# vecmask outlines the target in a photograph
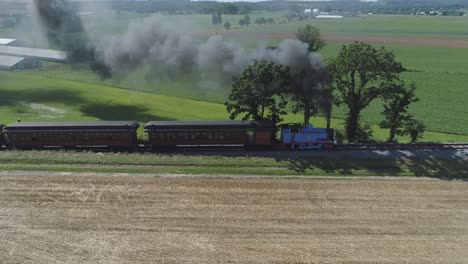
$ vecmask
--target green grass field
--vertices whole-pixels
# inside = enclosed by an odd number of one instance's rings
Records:
[[[2,97],[0,97],[0,121],[6,123],[14,122],[18,120],[27,121],[67,121],[104,120],[135,120],[143,123],[152,120],[224,120],[229,117],[223,104],[167,96],[151,93],[102,85],[45,77],[35,74],[28,74],[21,72],[10,73],[0,72],[1,85],[0,90]],[[468,136],[433,132],[427,132],[424,138],[425,141],[439,141],[451,142],[468,141]],[[384,140],[387,135],[387,131],[374,126],[376,139]],[[312,122],[318,126],[325,126],[325,121],[323,117],[312,118]],[[291,114],[286,117],[286,122],[299,122],[302,118]],[[333,126],[340,129],[342,125],[342,119],[333,119]]]
[[[107,119],[133,119],[144,122],[153,119],[226,119],[228,115],[222,105],[230,89],[229,77],[221,77],[208,72],[196,72],[189,74],[149,76],[142,69],[124,78],[116,78],[104,81],[85,69],[70,68],[70,66],[50,63],[41,71],[6,73],[0,73],[0,121],[7,123],[18,119],[27,120],[84,120]],[[387,45],[411,72],[403,73],[403,79],[410,81],[415,81],[418,86],[417,94],[421,101],[415,104],[411,110],[415,116],[426,123],[430,132],[426,134],[424,141],[468,141],[468,109],[465,105],[465,101],[468,96],[468,48],[449,48],[430,46],[404,45]],[[367,16],[337,20],[314,20],[282,24],[244,27],[238,27],[237,22],[242,16],[226,16],[223,21],[230,21],[236,31],[287,34],[293,33],[298,27],[307,23],[311,23],[319,27],[325,35],[400,37],[412,39],[468,39],[468,32],[465,27],[468,17]],[[119,14],[110,21],[106,18],[92,18],[86,23],[97,26],[93,29],[92,35],[106,36],[124,31],[128,23],[142,19],[145,15]],[[226,29],[211,26],[211,16],[195,15],[193,16],[168,16],[167,21],[183,21],[182,25],[189,25],[195,37],[201,41],[215,33],[226,33]],[[251,36],[247,38],[228,38],[228,40],[239,42],[247,48],[278,43],[278,39],[256,39]],[[381,109],[380,102],[375,102],[365,113],[364,120],[376,125],[381,119],[380,113]],[[322,52],[325,59],[335,55],[342,44],[330,42]],[[260,13],[251,15],[253,21],[258,17],[271,17],[280,22],[285,13]],[[344,112],[335,108],[334,115],[334,126],[340,128]],[[383,140],[386,136],[386,131],[374,126],[376,139]],[[0,37],[14,37],[13,30],[0,30]],[[323,118],[318,117],[312,121],[318,125],[324,125]],[[286,118],[289,122],[300,120],[300,117],[291,115]]]

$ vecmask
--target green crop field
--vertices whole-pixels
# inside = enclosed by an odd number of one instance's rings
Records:
[[[310,23],[321,29],[326,35],[360,35],[383,36],[418,38],[443,38],[468,39],[468,33],[465,26],[468,22],[468,17],[435,17],[413,16],[379,15],[360,16],[340,19],[319,19],[303,21],[295,21],[282,24],[265,25],[259,26],[255,25],[248,27],[242,27],[243,31],[270,33],[285,33],[294,32],[299,26]],[[257,17],[273,18],[278,22],[283,21],[282,14],[272,13],[266,13],[262,14],[257,14],[252,16],[253,20]],[[231,18],[225,15],[224,20],[232,23],[237,26],[240,18],[236,15]]]
[[[101,85],[64,80],[53,79],[26,73],[0,73],[1,86],[0,91],[0,115],[3,122],[10,122],[20,119],[26,121],[69,120],[128,120],[147,121],[151,120],[210,119],[226,119],[227,115],[222,105],[214,103],[184,99],[124,89]]]
[[[417,94],[421,101],[412,106],[412,113],[427,124],[429,132],[423,139],[429,141],[468,141],[468,108],[464,105],[468,94],[468,47],[450,47],[450,41],[468,40],[468,31],[465,26],[468,21],[466,17],[365,16],[336,20],[320,20],[298,21],[282,24],[241,27],[237,23],[242,16],[224,16],[223,20],[231,22],[235,28],[228,31],[221,27],[211,26],[211,17],[206,15],[166,16],[167,21],[178,21],[189,28],[197,41],[204,41],[210,34],[223,33],[227,40],[237,42],[247,48],[277,44],[284,37],[290,37],[299,26],[311,23],[320,28],[326,36],[370,36],[387,39],[397,38],[416,41],[415,43],[397,44],[391,42],[384,46],[394,51],[397,57],[410,71],[401,75],[405,80],[417,82],[418,87]],[[164,74],[157,76],[148,75],[143,69],[126,76],[103,81],[88,70],[59,64],[47,63],[42,71],[30,71],[10,73],[0,73],[0,113],[2,122],[10,122],[18,119],[27,120],[83,120],[106,119],[134,119],[142,122],[151,119],[224,119],[228,116],[223,105],[230,88],[230,76],[220,76],[209,71],[199,71],[171,76]],[[95,26],[91,34],[101,38],[124,31],[129,22],[138,21],[147,16],[122,13],[111,17],[86,19],[88,26]],[[384,140],[387,132],[374,125],[381,121],[381,102],[375,102],[365,113],[364,120],[373,124],[376,139]],[[322,53],[326,59],[335,56],[343,42],[328,42]],[[257,13],[251,15],[252,21],[259,17],[272,18],[282,23],[286,13]],[[334,126],[340,128],[344,114],[341,109],[334,109]],[[15,37],[12,30],[0,30],[0,37]],[[430,40],[434,39],[446,41],[421,45],[418,39]],[[318,125],[324,125],[323,118],[319,117],[312,121]],[[285,118],[289,121],[301,120],[298,116],[291,115]],[[257,39],[255,33],[267,34]],[[442,47],[447,42],[448,47]]]

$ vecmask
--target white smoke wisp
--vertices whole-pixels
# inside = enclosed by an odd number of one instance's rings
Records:
[[[206,67],[216,65],[220,65],[224,71],[228,73],[237,74],[241,72],[244,68],[252,62],[247,53],[241,46],[235,43],[231,42],[226,42],[221,36],[217,35],[209,38],[207,42],[203,44],[198,48],[197,61],[198,66],[202,67]]]
[[[197,52],[191,37],[183,34],[175,27],[166,23],[160,17],[152,17],[141,23],[132,23],[125,34],[111,37],[101,45],[101,49],[105,63],[115,71],[119,72],[131,70],[147,64],[159,64],[168,66],[177,69],[191,67],[194,65]]]

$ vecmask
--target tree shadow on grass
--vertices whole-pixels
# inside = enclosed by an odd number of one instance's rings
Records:
[[[360,173],[364,172],[373,176],[393,176],[406,175],[420,177],[427,177],[445,180],[459,180],[468,181],[468,161],[457,158],[436,158],[432,157],[426,158],[419,158],[415,158],[361,159],[360,158],[340,159],[319,159],[297,158],[277,159],[277,161],[286,161],[289,169],[295,173],[304,174],[309,171],[318,170],[324,171],[327,174],[347,176],[360,176]]]
[[[445,180],[461,180],[468,181],[468,160],[444,160],[433,158],[426,158],[428,159],[408,160],[408,166],[411,172],[413,172],[415,176],[422,177],[430,177],[437,178]]]
[[[81,112],[87,115],[103,120],[132,120],[145,122],[152,121],[162,120],[163,121],[174,120],[168,118],[159,116],[149,113],[149,109],[147,107],[134,105],[110,104],[84,104],[80,109]]]
[[[304,174],[310,171],[318,170],[322,171],[326,174],[346,176],[352,176],[354,175],[359,176],[359,174],[363,172],[377,176],[393,176],[401,174],[403,171],[397,161],[393,160],[373,160],[355,159],[319,158],[307,158],[294,157],[290,158],[276,159],[277,161],[286,162],[288,165],[288,169],[297,174]]]
[[[445,180],[461,180],[468,181],[468,151],[461,151],[453,149],[435,150],[414,151],[410,153],[403,154],[399,151],[395,151],[389,154],[381,154],[370,151],[331,151],[327,152],[313,151],[260,151],[256,150],[252,151],[248,151],[241,149],[195,149],[191,150],[173,150],[165,153],[166,155],[211,156],[217,156],[237,158],[270,158],[275,160],[279,165],[287,167],[291,174],[306,175],[321,173],[325,175],[354,176],[410,176],[435,178]]]
[[[91,103],[84,99],[78,91],[69,91],[65,89],[48,89],[38,90],[21,90],[17,91],[13,90],[2,90],[0,93],[0,106],[6,106],[17,107],[24,103],[28,104],[33,103],[43,104],[46,103],[60,103],[70,105],[81,105],[80,110],[83,114],[103,120],[132,120],[139,121],[172,120],[168,118],[152,114],[147,107],[135,105],[109,104]]]

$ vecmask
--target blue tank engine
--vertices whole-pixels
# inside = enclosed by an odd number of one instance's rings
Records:
[[[283,145],[285,149],[333,149],[336,143],[336,134],[333,129],[321,128],[314,128],[312,124],[304,128],[300,125],[296,124],[289,124],[282,127],[281,132],[281,138]]]

